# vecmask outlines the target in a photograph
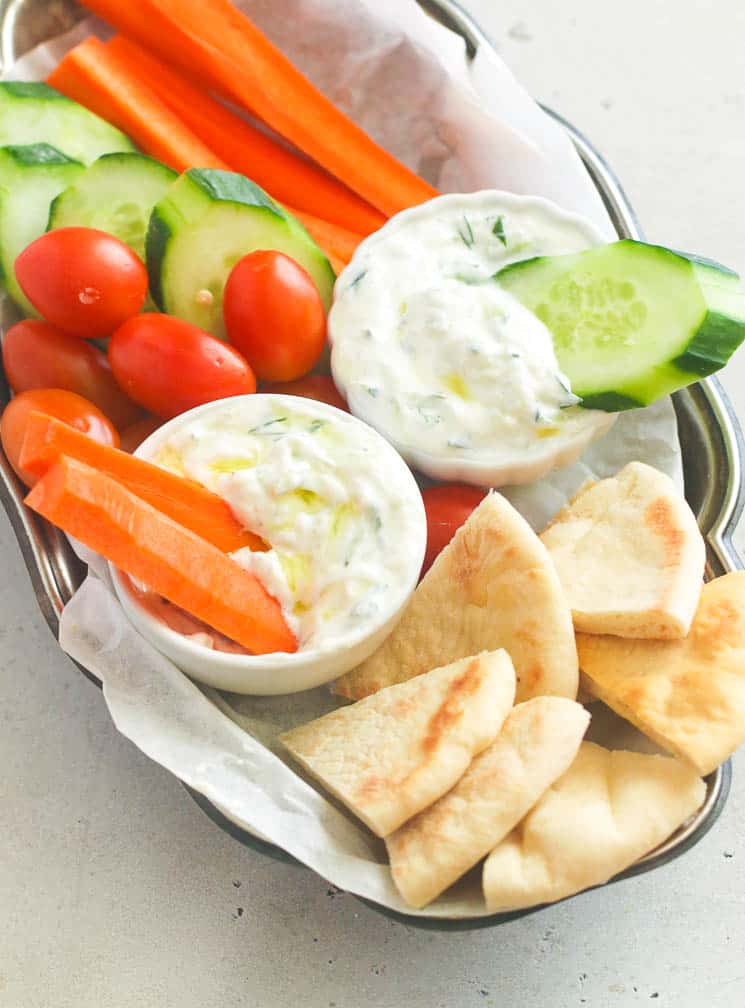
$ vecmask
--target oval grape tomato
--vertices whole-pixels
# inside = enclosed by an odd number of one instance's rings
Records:
[[[33,486],[38,478],[23,470],[20,465],[19,460],[29,414],[36,411],[49,415],[69,425],[103,444],[119,447],[119,437],[114,427],[104,414],[91,402],[70,391],[58,389],[35,389],[20,393],[12,399],[3,412],[0,422],[0,441],[10,464],[21,480],[28,486]]]
[[[119,430],[130,426],[142,416],[142,411],[120,388],[113,375],[106,355],[96,346],[63,332],[49,323],[34,318],[18,322],[8,330],[2,343],[2,358],[9,385],[16,394],[32,389],[55,388],[77,393],[97,406]]]
[[[326,375],[308,375],[297,380],[288,382],[270,383],[262,386],[261,392],[294,395],[326,403],[349,413],[348,405],[338,391],[331,377]]]
[[[255,392],[256,386],[255,377],[249,365],[237,350],[188,322],[162,314],[148,313],[129,318],[112,336],[108,350],[110,363],[116,380],[131,398],[150,412],[163,419],[169,419],[192,408],[221,398]]]
[[[427,521],[427,544],[422,573],[424,575],[440,552],[451,540],[456,532],[483,499],[486,491],[470,486],[454,484],[426,487],[422,492]]]
[[[127,245],[112,235],[95,229],[80,227],[66,227],[45,233],[29,244],[15,260],[16,277],[24,293],[43,317],[64,331],[76,336],[86,338],[106,337],[127,319],[141,311],[147,294],[148,279],[145,265]]]
[[[320,296],[310,276],[296,261],[278,251],[260,250],[243,257],[231,271],[224,290],[223,313],[228,338],[244,355],[260,380],[271,382],[288,382],[307,374],[319,359],[325,345],[326,319]]]
[[[121,450],[131,453],[134,453],[139,446],[156,430],[164,423],[160,418],[148,415],[139,420],[121,432]]]

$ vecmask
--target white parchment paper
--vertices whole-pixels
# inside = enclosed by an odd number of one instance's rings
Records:
[[[443,191],[501,188],[518,193],[542,195],[590,218],[611,239],[614,233],[601,201],[565,133],[540,110],[493,51],[483,47],[469,64],[462,39],[433,21],[413,0],[245,0],[239,3],[324,92],[389,149]],[[327,799],[284,762],[276,737],[280,731],[325,713],[338,703],[325,688],[289,697],[237,697],[196,686],[133,630],[115,598],[105,562],[79,547],[90,574],[62,615],[59,640],[65,651],[102,680],[105,699],[117,728],[149,756],[209,799],[235,823],[281,847],[335,885],[396,910],[411,913],[398,896],[385,863],[383,845],[345,811]],[[682,486],[681,462],[673,408],[667,399],[646,410],[625,413],[605,437],[593,445],[576,465],[557,471],[533,486],[508,489],[505,494],[539,530],[584,480],[612,474],[630,460],[643,460],[670,474]],[[106,32],[101,23],[92,20],[32,52],[5,73],[11,78],[44,78],[64,52],[90,31]],[[480,916],[486,913],[475,872],[421,913],[438,917]]]

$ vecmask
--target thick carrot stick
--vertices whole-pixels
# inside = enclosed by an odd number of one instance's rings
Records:
[[[29,416],[21,452],[24,467],[35,476],[42,477],[63,455],[90,466],[116,480],[129,491],[225,553],[248,547],[254,551],[267,549],[262,539],[241,526],[224,500],[201,485],[120,450],[107,448],[64,423],[39,412],[32,412]]]
[[[346,230],[291,207],[285,208],[300,221],[314,240],[326,253],[333,260],[340,261],[345,265],[349,262],[356,248],[363,241],[363,236]]]
[[[148,24],[150,34],[146,39],[141,28],[135,28],[136,36],[148,48],[252,112],[387,216],[437,195],[435,190],[394,158],[339,110],[228,0],[138,0],[139,17]],[[131,12],[121,17],[116,0],[84,0],[85,5],[125,33],[132,20]]]
[[[228,168],[226,164],[189,129],[170,108],[136,75],[129,71],[125,62],[110,52],[98,38],[90,36],[67,53],[47,80],[50,85],[112,123],[125,132],[147,153],[178,171],[193,167]]]
[[[384,216],[329,174],[274,140],[197,87],[178,71],[162,62],[128,38],[119,35],[106,42],[106,48],[117,56],[152,89],[209,148],[235,171],[242,173],[271,193],[275,199],[353,232],[366,235],[378,229],[386,221]]]
[[[180,171],[190,167],[215,167],[227,170],[232,166],[227,165],[196,136],[120,58],[110,54],[99,40],[91,36],[66,55],[47,80],[51,86],[128,132],[145,152]],[[363,236],[287,206],[288,211],[299,218],[318,245],[336,262],[346,264]]]
[[[130,492],[110,477],[66,456],[62,457],[36,485],[24,500],[28,506],[172,603],[179,606],[256,654],[280,651],[295,652],[297,643],[284,618],[280,605],[266,590],[259,580],[223,553]]]

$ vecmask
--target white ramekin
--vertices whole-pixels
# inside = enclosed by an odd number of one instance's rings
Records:
[[[588,410],[587,423],[571,436],[545,440],[530,451],[510,458],[482,453],[472,458],[433,454],[397,437],[396,430],[377,425],[371,406],[370,398],[351,386],[337,362],[333,349],[335,341],[341,337],[337,315],[332,304],[328,322],[332,374],[336,385],[354,415],[376,428],[414,469],[437,481],[469,483],[481,487],[496,487],[535,482],[551,470],[573,463],[590,443],[609,429],[616,419],[616,414]],[[358,276],[369,253],[389,236],[422,218],[440,212],[465,214],[482,210],[518,214],[523,210],[541,214],[552,224],[560,224],[573,233],[573,251],[604,244],[605,239],[595,225],[582,216],[565,210],[543,197],[517,195],[497,190],[484,190],[476,193],[444,195],[397,214],[359,245],[351,261],[337,279],[336,291],[345,289],[350,279]],[[537,254],[529,249],[511,261]]]
[[[142,636],[192,678],[207,685],[240,694],[271,695],[289,694],[312,688],[331,681],[358,665],[378,648],[393,629],[417,583],[426,546],[426,520],[420,491],[409,469],[390,444],[360,421],[332,406],[291,396],[259,394],[220,400],[194,409],[170,421],[151,435],[137,450],[138,457],[151,459],[162,445],[176,430],[208,412],[231,402],[240,408],[241,402],[271,398],[297,410],[299,403],[310,412],[332,422],[363,427],[368,437],[373,437],[386,464],[397,468],[410,496],[407,504],[415,518],[417,540],[411,552],[412,561],[404,579],[394,589],[377,619],[368,623],[362,630],[341,639],[331,647],[288,653],[274,653],[259,656],[223,653],[206,647],[173,630],[147,611],[127,587],[117,569],[110,565],[114,586],[126,615]]]

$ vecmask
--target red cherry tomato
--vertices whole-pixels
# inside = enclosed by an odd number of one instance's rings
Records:
[[[19,459],[29,413],[36,411],[50,415],[82,432],[100,443],[115,447],[119,447],[119,437],[114,427],[104,414],[92,403],[71,391],[56,389],[35,389],[23,392],[13,398],[6,407],[0,420],[0,441],[10,464],[23,482],[32,487],[38,478],[21,469]]]
[[[159,417],[147,416],[141,419],[122,431],[120,436],[121,442],[120,446],[122,450],[130,453],[134,453],[141,443],[162,425],[163,421]]]
[[[451,540],[456,532],[482,500],[485,495],[485,491],[471,486],[454,484],[429,487],[423,490],[422,494],[427,520],[427,544],[422,573],[424,575],[440,552]]]
[[[294,395],[319,401],[336,407],[349,413],[348,405],[338,391],[331,377],[324,375],[308,375],[295,381],[288,382],[270,383],[262,386],[261,392]]]
[[[77,393],[96,405],[119,430],[128,427],[142,416],[142,410],[124,394],[114,378],[106,355],[94,345],[68,334],[41,320],[29,319],[17,323],[8,330],[2,343],[2,356],[6,377],[14,393],[40,388],[58,388]]]
[[[114,236],[98,230],[80,227],[68,227],[47,232],[29,244],[15,260],[16,277],[24,293],[43,317],[64,331],[79,337],[92,338],[108,336],[127,319],[141,310],[147,294],[148,278],[144,264],[128,246]]]
[[[326,319],[320,296],[310,276],[297,262],[280,252],[263,250],[251,253],[239,261],[230,273],[224,290],[223,313],[228,338],[244,355],[260,380],[271,382],[288,382],[307,374],[317,361],[324,347],[326,332]]]
[[[129,319],[112,335],[108,350],[110,363],[116,380],[133,400],[158,417],[169,419],[196,406],[222,398],[255,392],[256,386],[255,377],[249,365],[237,350],[190,323],[167,315],[146,313]]]

